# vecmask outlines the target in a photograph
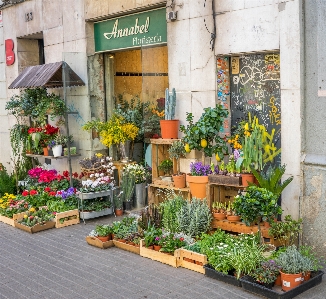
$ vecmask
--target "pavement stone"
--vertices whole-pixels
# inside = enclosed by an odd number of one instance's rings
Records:
[[[82,223],[59,229],[52,229],[34,234],[30,234],[0,222],[0,299],[40,298],[49,299],[91,298],[100,299],[104,298],[121,299],[186,299],[190,298],[211,299],[221,298],[234,299],[254,299],[262,297],[249,293],[239,288],[207,277],[199,273],[182,268],[177,269],[114,247],[105,250],[90,246],[86,243],[85,238],[92,229],[98,224],[106,224],[119,219],[112,216],[107,216],[95,219],[87,220],[86,225]],[[299,295],[297,299],[326,299],[326,279],[324,278],[322,284]]]

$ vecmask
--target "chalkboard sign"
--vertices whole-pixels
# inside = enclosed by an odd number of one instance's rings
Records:
[[[265,126],[269,134],[270,147],[267,157],[270,162],[280,163],[280,156],[279,154],[281,146],[281,105],[280,82],[280,59],[279,54],[257,54],[243,55],[236,57],[230,57],[229,62],[231,71],[229,76],[230,82],[230,100],[231,122],[231,128],[237,126],[240,121],[247,119],[248,113],[259,118],[259,122]],[[276,160],[273,159],[277,156]]]

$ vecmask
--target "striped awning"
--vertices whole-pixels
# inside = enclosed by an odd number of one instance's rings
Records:
[[[67,63],[62,61],[60,62],[52,63],[34,66],[28,67],[23,70],[19,75],[11,84],[8,88],[10,89],[25,88],[41,87],[52,88],[63,87],[63,76],[62,72],[64,62],[65,64],[65,79],[67,87],[76,86],[84,86],[85,84],[81,78],[73,71]]]

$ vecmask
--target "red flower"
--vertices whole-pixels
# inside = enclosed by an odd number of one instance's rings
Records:
[[[56,192],[52,191],[50,192],[49,193],[50,196],[55,196],[56,194]]]
[[[59,129],[60,128],[57,128],[49,124],[47,124],[44,128],[45,134],[49,135],[53,135],[58,133]]]
[[[74,178],[78,178],[78,173],[76,172],[74,172],[73,175]]]
[[[29,192],[26,190],[22,192],[22,196],[24,196],[24,197],[29,195]]]
[[[61,195],[62,193],[62,191],[57,191],[57,194]]]
[[[53,215],[56,215],[56,212],[53,212]]]
[[[59,173],[56,178],[58,180],[56,181],[61,181],[63,179],[63,175],[62,177]]]
[[[63,171],[63,176],[67,178],[69,177],[69,172],[67,171]]]
[[[29,218],[31,219],[29,220],[33,220],[34,216],[30,216]]]
[[[30,193],[30,195],[35,195],[39,193],[35,190],[31,190]]]
[[[47,187],[43,190],[46,192],[50,192],[51,190],[51,188],[49,187]]]
[[[181,236],[180,241],[184,241],[184,237],[183,239]]]

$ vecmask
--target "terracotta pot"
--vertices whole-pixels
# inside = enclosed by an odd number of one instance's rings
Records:
[[[213,217],[218,220],[224,220],[226,217],[227,216],[223,213],[213,213]]]
[[[109,236],[102,237],[98,236],[97,238],[103,242],[105,242],[109,241]]]
[[[281,286],[282,285],[281,274],[279,274],[276,279],[275,282],[275,286]]]
[[[49,152],[47,147],[44,147],[43,150],[43,155],[45,156],[49,156]]]
[[[26,154],[33,154],[33,151],[31,150],[26,150]]]
[[[243,173],[241,174],[242,180],[242,184],[244,187],[248,187],[249,186],[248,182],[253,183],[254,183],[254,178],[255,178],[253,174],[251,173]]]
[[[154,248],[154,246],[152,245],[150,246],[148,246],[147,249],[149,249],[153,250]]]
[[[160,120],[161,134],[162,138],[165,139],[176,139],[178,138],[179,124],[179,120]]]
[[[206,198],[206,189],[208,182],[208,176],[193,176],[189,174],[187,174],[186,179],[189,184],[190,190],[192,197],[195,197],[201,199]]]
[[[241,220],[240,216],[230,215],[231,216],[227,216],[227,220],[231,222],[237,222]]]
[[[154,245],[153,248],[155,251],[159,251],[162,247],[161,245]]]
[[[279,272],[281,273],[282,289],[284,291],[288,291],[298,286],[302,283],[303,278],[302,273],[294,274],[290,274],[284,273],[281,271]]]
[[[182,175],[174,175],[172,176],[174,184],[174,187],[179,188],[185,188],[186,184],[186,175],[184,174],[180,174]]]
[[[117,241],[122,243],[126,243],[126,240],[124,239],[117,239]]]
[[[121,208],[119,209],[115,209],[115,215],[118,216],[122,216],[123,214],[123,209]]]
[[[311,272],[309,271],[307,272],[305,272],[303,276],[304,281],[308,281],[309,280],[311,276]]]

